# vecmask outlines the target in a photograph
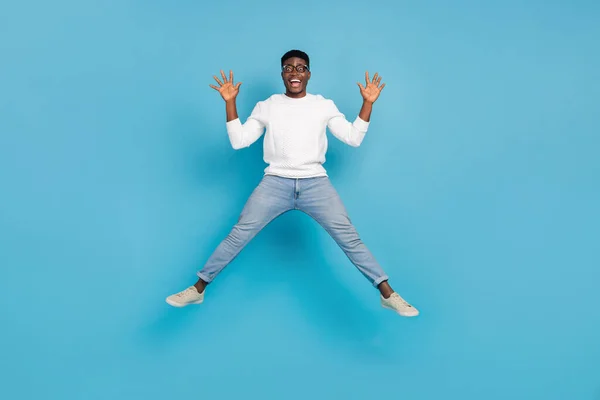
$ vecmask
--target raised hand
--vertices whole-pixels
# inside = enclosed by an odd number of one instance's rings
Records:
[[[223,70],[220,71],[223,82],[216,77],[218,76],[213,76],[214,80],[219,83],[219,87],[211,84],[209,86],[218,91],[221,95],[223,99],[227,102],[235,99],[239,92],[240,82],[234,85],[233,80],[233,74],[231,70],[229,72],[229,81],[223,71]]]
[[[374,103],[380,95],[382,89],[385,87],[385,83],[380,86],[381,80],[382,78],[376,72],[372,80],[369,79],[369,75],[368,70],[365,75],[366,83],[366,87],[361,84],[362,83],[357,83],[360,88],[361,94],[365,102]]]

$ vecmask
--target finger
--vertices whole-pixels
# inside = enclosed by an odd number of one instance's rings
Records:
[[[365,74],[366,83],[368,86],[369,82],[369,74],[367,70]]]
[[[236,90],[239,90],[239,86],[240,87],[242,83],[240,82],[239,81],[235,87]]]
[[[216,82],[218,82],[221,87],[223,84],[217,77],[218,76],[213,75],[213,79],[214,78]]]
[[[359,82],[357,82],[357,84],[360,88],[361,90],[365,90],[364,86]]]
[[[230,81],[233,85],[233,73],[231,69],[229,72]]]
[[[373,75],[373,79],[372,82],[374,83],[376,82],[378,77],[378,73],[376,72],[374,76]]]
[[[381,83],[382,78],[383,77],[379,76],[376,83],[379,87],[380,81]]]
[[[382,88],[384,88],[386,84],[384,82],[380,87],[379,89],[380,91],[384,89]]]
[[[214,89],[218,91],[219,91],[219,88],[214,85],[210,84],[209,86]]]
[[[227,83],[227,79],[225,74],[222,69],[220,72],[223,79],[225,83]]]

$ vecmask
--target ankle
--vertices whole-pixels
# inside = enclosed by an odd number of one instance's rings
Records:
[[[378,288],[382,296],[387,299],[388,298],[395,292],[386,280],[378,285]]]
[[[202,293],[204,291],[207,284],[207,283],[199,279],[194,285],[195,288],[197,289],[198,293]]]

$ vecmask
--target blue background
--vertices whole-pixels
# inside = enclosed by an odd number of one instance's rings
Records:
[[[165,399],[170,398],[343,399],[600,399],[600,243],[599,76],[600,5],[591,1],[497,1],[301,2],[99,1],[4,1],[0,7],[0,201],[1,397],[9,399]],[[350,120],[357,115],[361,100],[357,84],[367,71],[380,73],[387,85],[376,104],[368,137],[358,150],[332,139],[326,166],[363,238],[390,275],[393,286],[423,312],[419,318],[406,320],[380,307],[376,293],[317,224],[301,213],[284,215],[259,235],[211,286],[203,306],[171,309],[163,298],[195,282],[195,273],[237,219],[244,202],[263,174],[262,140],[247,150],[233,151],[226,137],[224,103],[209,85],[219,69],[232,70],[243,83],[238,101],[240,115],[245,119],[256,102],[283,90],[279,74],[279,56],[291,48],[305,49],[313,59],[310,91],[333,99]]]

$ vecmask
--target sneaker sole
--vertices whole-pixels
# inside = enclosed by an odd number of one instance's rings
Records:
[[[406,317],[415,317],[419,315],[419,313],[417,310],[415,313],[409,314],[403,313],[393,308],[386,305],[382,304],[382,307],[386,309],[391,310],[395,312],[401,316]]]
[[[166,301],[166,303],[174,307],[180,308],[184,307],[188,305],[195,305],[200,304],[204,301],[202,300],[198,300],[193,302],[185,303],[179,303],[174,301],[167,298]]]

